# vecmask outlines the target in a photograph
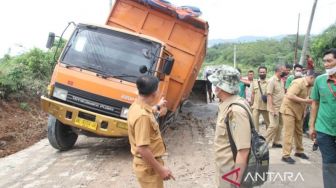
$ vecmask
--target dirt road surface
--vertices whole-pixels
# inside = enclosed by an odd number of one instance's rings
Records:
[[[128,144],[123,140],[116,140],[97,138],[89,138],[81,135],[73,150],[65,152],[59,152],[51,147],[45,138],[33,146],[7,157],[0,159],[0,187],[27,188],[45,187],[56,188],[70,187],[72,188],[87,187],[98,188],[102,187],[121,188],[135,188],[139,187],[132,170],[131,162],[132,158]],[[168,152],[164,159],[167,165],[172,171],[177,180],[165,182],[165,187],[170,188],[210,188],[215,187],[215,170],[213,156],[213,140],[214,136],[217,104],[202,105],[198,104],[189,104],[189,107],[184,107],[176,122],[171,125],[164,134],[164,138],[166,143]],[[304,141],[307,152],[310,157],[310,161],[297,159],[297,165],[288,165],[281,162],[281,149],[270,149],[271,153],[271,164],[270,171],[275,172],[263,187],[322,187],[322,175],[320,161],[320,153],[311,151],[311,143],[306,137]],[[291,172],[289,181],[288,175],[283,174],[288,171]]]

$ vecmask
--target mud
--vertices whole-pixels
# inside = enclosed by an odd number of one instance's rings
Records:
[[[47,114],[43,113],[40,109],[38,100],[26,102],[22,102],[12,101],[8,102],[0,100],[0,158],[9,155],[26,148],[30,146],[39,141],[46,136],[46,130]]]

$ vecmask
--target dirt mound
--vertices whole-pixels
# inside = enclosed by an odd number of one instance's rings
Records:
[[[11,154],[21,150],[30,146],[37,142],[46,136],[46,130],[47,114],[42,112],[40,108],[40,104],[38,100],[34,100],[27,102],[22,102],[12,101],[8,102],[0,100],[0,158]]]

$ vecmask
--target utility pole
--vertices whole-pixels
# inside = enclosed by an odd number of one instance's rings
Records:
[[[233,56],[234,60],[233,58],[234,62],[234,68],[236,68],[236,45],[234,45],[234,58]]]
[[[297,32],[295,46],[294,62],[294,64],[297,64],[298,63],[297,58],[298,45],[299,41],[299,32],[300,18],[300,14],[299,12],[298,19]]]
[[[310,19],[307,30],[304,41],[303,46],[302,53],[301,51],[301,56],[299,64],[302,65],[303,65],[303,63],[305,59],[306,53],[308,46],[310,34],[310,31],[311,29],[314,16],[317,3],[318,0],[315,0],[313,6],[311,14]]]

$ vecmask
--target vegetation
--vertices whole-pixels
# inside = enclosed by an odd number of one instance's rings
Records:
[[[279,63],[286,64],[292,64],[294,63],[296,36],[294,35],[290,35],[280,40],[264,40],[255,42],[234,44],[230,43],[216,45],[208,49],[205,66],[210,66],[224,64],[233,66],[233,53],[234,45],[236,45],[236,59],[237,65],[245,74],[250,69],[255,70],[259,66],[263,64],[271,70],[274,65]],[[323,70],[322,55],[325,50],[336,46],[336,25],[332,25],[321,34],[320,35],[311,37],[311,40],[309,52],[316,63],[317,69]],[[303,44],[304,36],[300,36],[297,54],[297,61],[299,61]]]
[[[46,52],[39,49],[35,48],[21,55],[13,57],[6,55],[0,60],[0,98],[8,99],[9,97],[17,99],[20,99],[24,97],[31,97],[40,95],[42,93],[46,92],[46,88],[47,86],[55,64],[54,57],[56,46],[55,46],[50,50]],[[61,50],[59,50],[55,57],[58,58],[59,57]],[[63,47],[66,41],[62,41],[61,46]],[[56,41],[55,45],[59,43]]]
[[[327,49],[334,48],[336,47],[336,22],[335,24],[326,29],[322,34],[317,36],[313,38],[311,46],[311,50],[313,59],[314,59],[317,66],[317,67],[321,69],[323,66],[322,60],[322,56],[323,52],[327,50]]]

